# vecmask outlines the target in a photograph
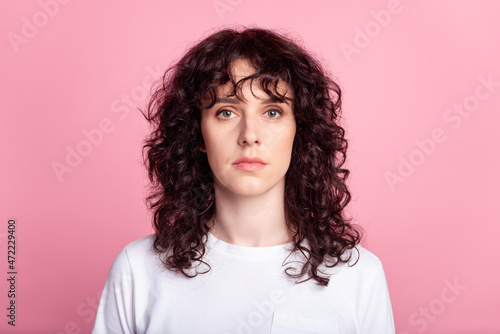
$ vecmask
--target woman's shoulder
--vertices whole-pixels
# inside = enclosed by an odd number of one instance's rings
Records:
[[[357,261],[360,265],[360,267],[371,269],[375,268],[380,267],[382,266],[382,262],[379,257],[375,255],[375,254],[359,244],[358,243],[353,250],[351,250],[353,254],[353,259],[351,259],[355,262]]]
[[[328,271],[333,274],[354,275],[361,277],[372,276],[378,272],[383,272],[382,262],[379,257],[369,250],[358,243],[356,246],[345,251],[341,257],[342,261]],[[325,265],[330,263],[331,259],[325,262]]]
[[[116,257],[112,265],[112,269],[121,271],[125,270],[136,269],[145,265],[150,264],[155,262],[156,253],[154,251],[152,247],[153,245],[155,234],[150,234],[130,242],[124,246]]]
[[[151,234],[142,237],[133,241],[129,243],[124,246],[124,250],[130,255],[146,255],[150,251],[152,250],[152,246],[155,238],[155,234]]]

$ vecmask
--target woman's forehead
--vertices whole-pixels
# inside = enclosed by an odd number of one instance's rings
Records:
[[[222,98],[236,95],[239,98],[247,98],[250,93],[257,98],[264,99],[268,99],[271,97],[262,86],[262,81],[259,77],[254,79],[250,79],[237,83],[236,92],[235,89],[235,85],[231,80],[225,83],[216,87],[215,92],[217,98]],[[283,96],[288,99],[293,99],[293,91],[289,84],[282,80],[277,78],[275,82],[269,84],[268,88],[271,93],[277,96]]]
[[[226,94],[232,94],[234,90],[234,85],[232,81],[237,82],[254,74],[258,70],[248,58],[238,58],[230,64],[230,75],[232,79],[223,85],[218,87],[217,95]],[[288,84],[279,78],[275,78],[275,81],[270,85],[271,91],[277,95],[285,95],[289,98],[292,98],[292,89]],[[244,89],[244,85],[248,85],[252,91],[257,90],[257,91],[262,90],[262,85],[261,78],[259,77],[252,80],[244,80],[243,85],[240,85],[239,90]],[[277,86],[274,90],[274,85],[277,81]],[[268,99],[268,96],[264,97]]]

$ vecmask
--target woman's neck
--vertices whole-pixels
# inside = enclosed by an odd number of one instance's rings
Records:
[[[216,205],[214,216],[209,224],[209,229],[212,234],[219,239],[229,243],[242,246],[257,247],[272,246],[284,244],[293,241],[291,232],[287,226],[285,217],[284,200],[284,189],[278,185],[268,191],[257,196],[237,196],[233,193],[229,191],[220,190],[216,187],[215,191]]]

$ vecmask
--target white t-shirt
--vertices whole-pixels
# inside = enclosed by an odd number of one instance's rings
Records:
[[[332,274],[328,286],[320,286],[312,279],[298,285],[284,273],[284,269],[302,258],[296,254],[290,255],[292,243],[284,245],[264,247],[247,247],[230,244],[218,239],[209,233],[206,242],[205,260],[211,267],[210,272],[191,278],[165,269],[158,256],[152,249],[154,235],[149,235],[127,245],[118,255],[111,266],[100,301],[92,334],[117,333],[180,334],[265,334],[332,333],[395,334],[395,329],[389,293],[381,261],[373,254],[359,245],[353,251],[353,263],[359,256],[359,260],[353,267],[343,264],[324,271]],[[197,271],[204,271],[207,267],[201,264]]]

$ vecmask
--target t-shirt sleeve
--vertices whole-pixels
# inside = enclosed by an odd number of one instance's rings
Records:
[[[395,329],[392,309],[388,287],[382,264],[378,258],[372,272],[370,278],[364,288],[363,295],[364,314],[360,333],[365,334],[395,334]]]
[[[91,334],[108,334],[121,333],[131,334],[135,332],[133,317],[133,308],[132,273],[129,258],[125,247],[115,259],[111,267],[106,280],[100,300],[93,329]]]

